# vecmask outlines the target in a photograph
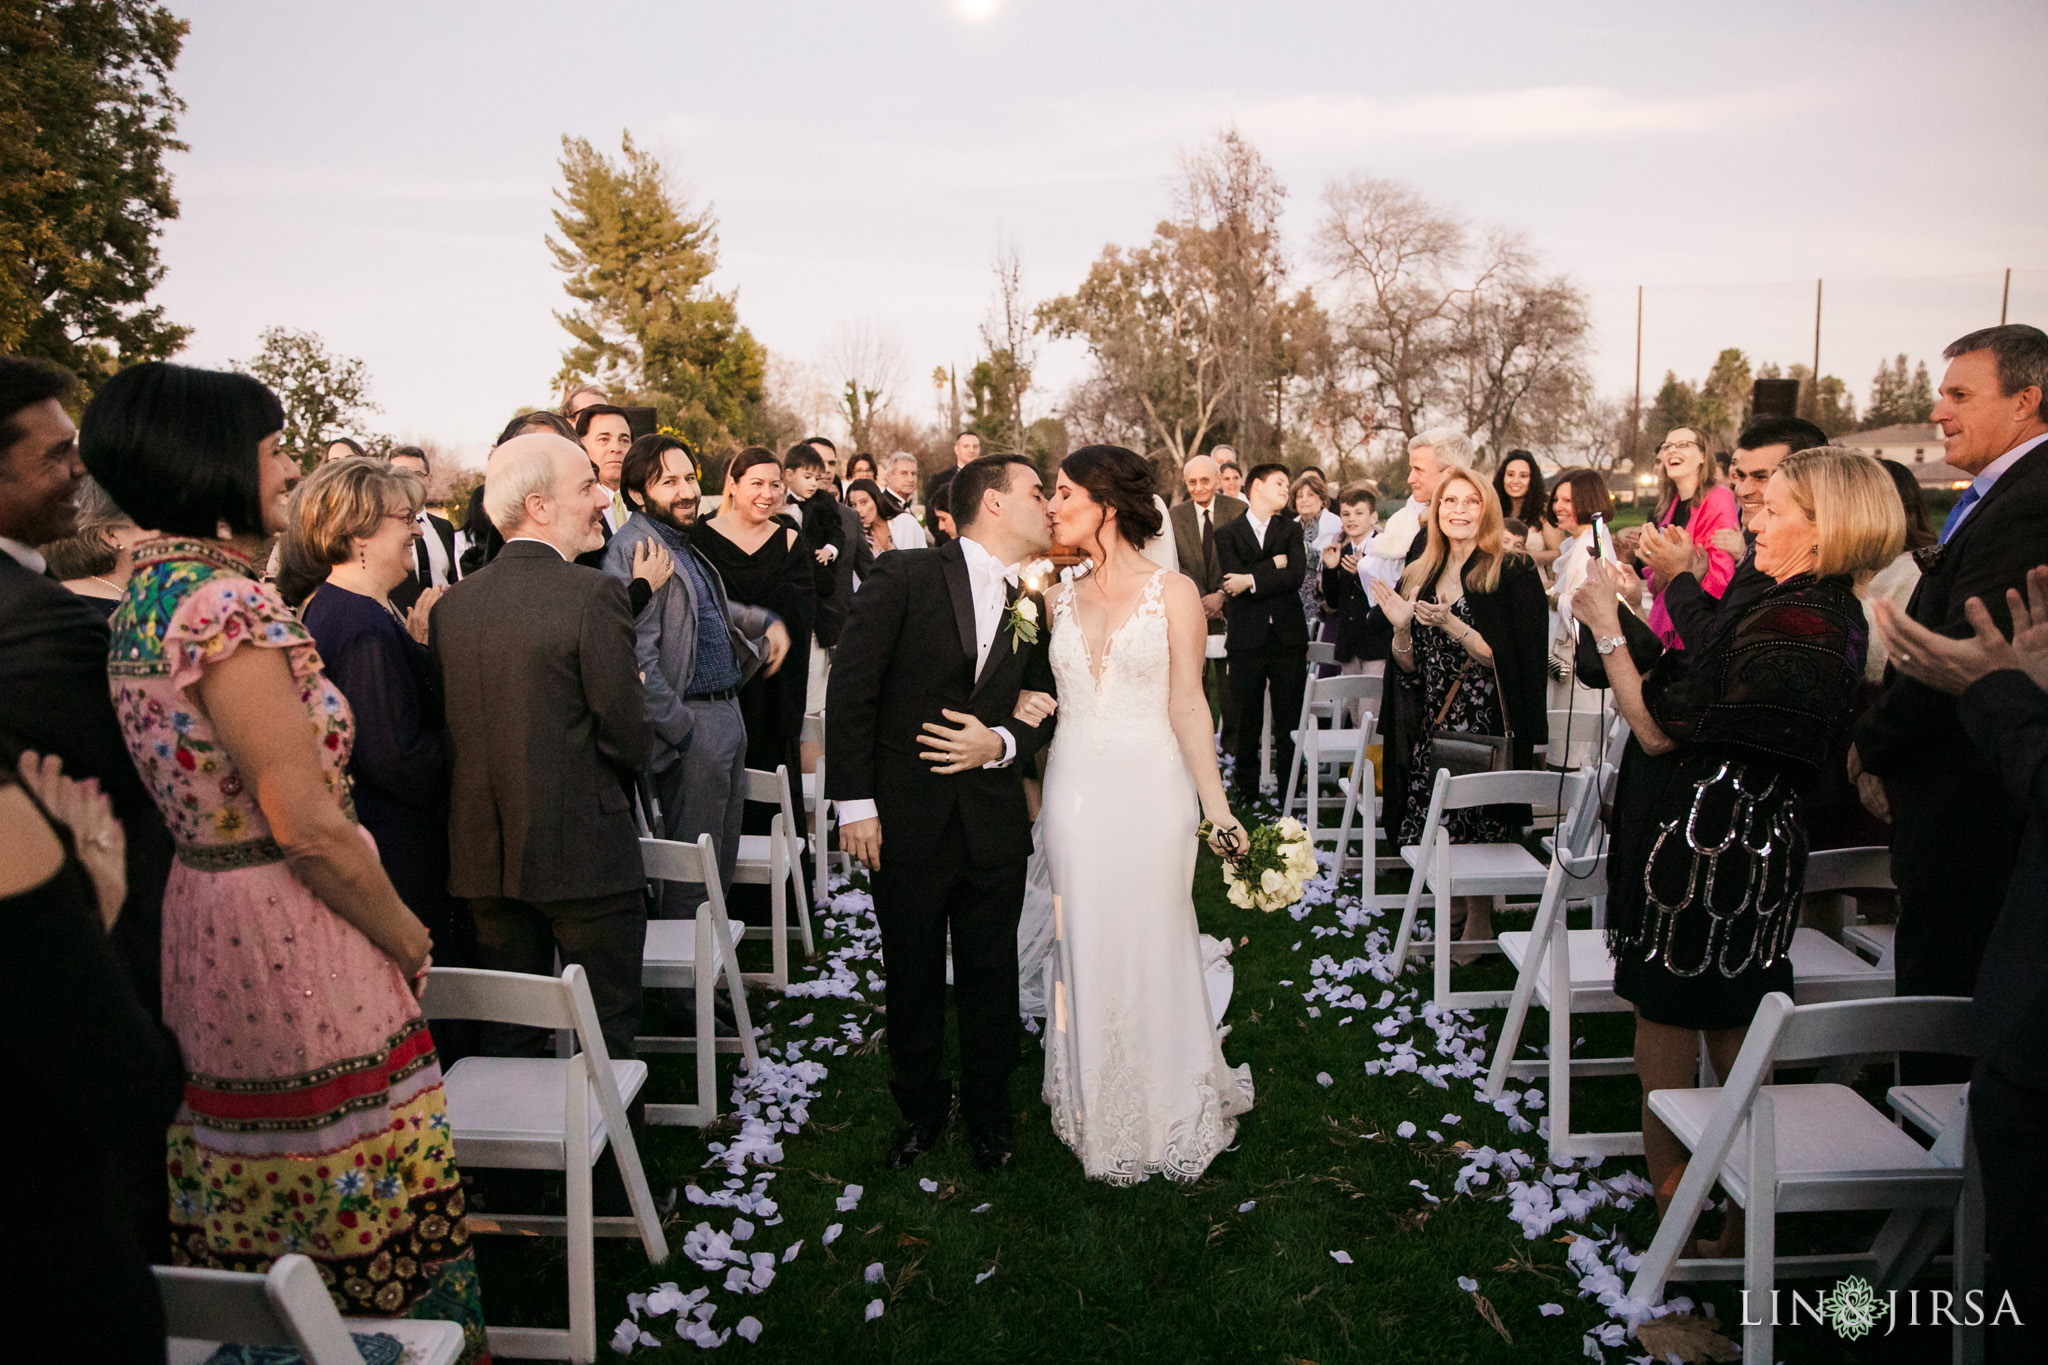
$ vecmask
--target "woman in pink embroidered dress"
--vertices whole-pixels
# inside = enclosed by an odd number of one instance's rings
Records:
[[[429,964],[430,936],[395,893],[350,806],[345,775],[353,724],[346,701],[325,677],[310,635],[261,577],[253,558],[261,537],[281,531],[294,460],[279,449],[283,413],[274,394],[249,377],[148,362],[108,380],[83,415],[81,449],[87,467],[123,508],[163,534],[139,549],[126,594],[111,621],[110,687],[129,747],[178,844],[163,907],[163,1016],[178,1038],[187,1072],[185,1101],[169,1134],[168,1170],[174,1262],[261,1272],[280,1254],[301,1252],[315,1261],[344,1313],[448,1319],[464,1326],[466,1362],[487,1359],[482,1312],[436,1057],[412,989]]]

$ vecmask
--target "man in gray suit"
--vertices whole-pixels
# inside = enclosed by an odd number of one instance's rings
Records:
[[[486,474],[483,508],[507,541],[496,559],[451,587],[431,610],[430,645],[443,678],[452,754],[450,892],[470,900],[484,968],[553,976],[555,955],[585,968],[606,1045],[614,1058],[632,1058],[639,1021],[646,913],[641,859],[627,790],[650,749],[626,583],[572,560],[603,545],[610,498],[578,444],[551,433],[513,437],[492,452]],[[485,1050],[497,1055],[544,1055],[549,1039],[541,1030],[493,1024],[484,1030]]]
[[[1220,470],[1216,461],[1208,455],[1197,455],[1187,461],[1182,472],[1189,497],[1171,508],[1170,517],[1181,572],[1193,579],[1201,595],[1210,635],[1224,634],[1222,571],[1215,544],[1215,532],[1245,513],[1247,503],[1219,491]],[[1227,673],[1220,659],[1211,662],[1227,750],[1235,735],[1234,713],[1228,689]]]
[[[729,893],[735,869],[744,801],[747,737],[738,699],[738,689],[762,667],[776,672],[791,643],[787,628],[773,613],[754,605],[730,602],[718,571],[689,547],[701,492],[694,458],[682,441],[652,433],[635,441],[624,461],[620,489],[632,513],[605,549],[604,572],[624,582],[632,580],[637,547],[647,543],[669,555],[675,570],[635,619],[635,653],[644,685],[644,713],[654,733],[648,763],[655,782],[667,838],[691,843],[706,832],[715,840],[722,888]],[[702,897],[664,896],[661,913],[670,918],[691,918]]]

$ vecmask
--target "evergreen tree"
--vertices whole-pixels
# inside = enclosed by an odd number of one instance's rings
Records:
[[[179,350],[189,330],[171,323],[146,299],[163,274],[156,246],[161,225],[179,214],[163,154],[184,147],[175,138],[177,116],[185,106],[167,84],[189,26],[161,5],[138,0],[0,0],[0,352],[48,359],[79,373],[89,387],[124,363],[169,356]]]
[[[1907,356],[1901,352],[1891,363],[1881,362],[1873,379],[1869,404],[1862,423],[1867,428],[1924,423],[1930,420],[1934,399],[1932,384],[1925,362],[1920,362],[1909,379],[1907,368]]]
[[[700,452],[729,450],[752,437],[762,399],[767,352],[738,321],[734,295],[715,292],[707,282],[717,263],[716,221],[711,212],[691,205],[658,158],[637,148],[629,134],[622,139],[622,163],[597,152],[586,139],[563,137],[562,177],[554,220],[563,240],[547,239],[567,291],[580,307],[556,318],[574,339],[556,378],[563,386],[592,380],[627,399],[655,406],[661,423],[677,430]]]
[[[1709,426],[1709,437],[1718,437],[1730,448],[1747,415],[1752,383],[1752,370],[1746,355],[1739,348],[1727,348],[1720,352],[1700,389],[1699,421]]]

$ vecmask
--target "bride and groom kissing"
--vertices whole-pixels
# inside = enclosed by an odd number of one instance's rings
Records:
[[[1141,548],[1162,530],[1149,463],[1120,446],[1087,446],[1063,460],[1050,502],[1034,464],[1019,456],[986,456],[960,468],[949,493],[959,540],[882,556],[856,596],[834,657],[827,702],[827,797],[838,805],[842,848],[867,868],[882,939],[892,1091],[904,1119],[887,1157],[900,1170],[936,1145],[950,1118],[954,1089],[943,1058],[949,945],[961,1054],[960,1105],[977,1165],[990,1172],[1010,1165],[1016,1148],[1009,1085],[1021,1044],[1017,934],[1034,834],[1022,779],[1026,763],[1048,747],[1041,818],[1056,907],[1043,1089],[1055,1129],[1093,1177],[1126,1184],[1155,1173],[1190,1181],[1234,1138],[1237,1116],[1252,1107],[1250,1068],[1225,1066],[1210,1007],[1191,892],[1200,816],[1214,822],[1217,841],[1244,834],[1226,805],[1202,680],[1207,625],[1195,584],[1147,559]],[[1093,558],[1090,575],[1038,595],[1019,581],[1019,566],[1055,541]]]

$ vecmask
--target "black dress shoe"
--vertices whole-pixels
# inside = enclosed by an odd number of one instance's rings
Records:
[[[920,1156],[934,1147],[942,1131],[942,1127],[912,1123],[901,1128],[887,1154],[886,1163],[890,1170],[904,1170]]]
[[[994,1172],[1007,1168],[1013,1163],[1015,1155],[1013,1139],[1007,1135],[987,1134],[976,1134],[972,1139],[972,1148],[974,1160],[978,1168],[985,1172]]]

